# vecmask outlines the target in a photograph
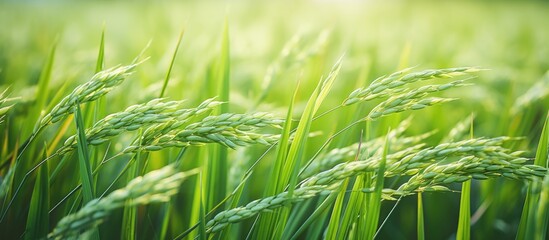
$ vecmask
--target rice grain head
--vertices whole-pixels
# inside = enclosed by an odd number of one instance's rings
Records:
[[[37,126],[37,128],[41,128],[59,121],[63,119],[70,114],[74,112],[74,107],[78,104],[80,104],[93,101],[109,92],[124,81],[132,72],[131,72],[139,63],[135,63],[130,65],[115,67],[105,70],[99,72],[94,75],[91,80],[75,88],[70,94],[65,97],[56,105],[52,109],[48,114],[41,118],[40,122]]]
[[[192,145],[202,145],[208,143],[217,143],[234,149],[239,146],[246,146],[252,144],[260,144],[269,145],[278,141],[278,135],[270,134],[256,133],[257,129],[269,126],[279,128],[284,120],[276,119],[272,115],[265,113],[241,114],[227,113],[222,115],[205,117],[202,121],[190,124],[181,130],[173,129],[168,130],[165,134],[156,130],[145,135],[144,139],[140,146],[134,146],[127,148],[127,151],[134,151],[140,149],[147,151],[155,151],[170,147],[186,147]]]
[[[353,91],[344,101],[342,105],[346,106],[365,101],[368,101],[379,98],[385,98],[406,90],[400,87],[402,87],[408,84],[420,81],[424,81],[432,79],[442,79],[458,77],[483,70],[475,67],[461,67],[459,68],[436,69],[430,70],[425,70],[417,72],[409,73],[413,68],[408,68],[392,74],[388,76],[383,76],[375,80],[366,88],[359,88]],[[447,85],[440,85],[442,90]]]
[[[197,170],[192,170],[188,172],[178,172],[173,165],[169,165],[158,170],[152,171],[141,177],[138,177],[132,180],[123,188],[115,191],[103,198],[91,200],[76,213],[66,216],[60,220],[55,228],[48,236],[48,238],[59,239],[64,239],[70,237],[75,237],[86,232],[102,223],[109,215],[113,210],[121,208],[125,206],[142,205],[157,202],[166,202],[170,200],[170,197],[177,193],[180,185],[183,180],[190,175],[196,174]]]

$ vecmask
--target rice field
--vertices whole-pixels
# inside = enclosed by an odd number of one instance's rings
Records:
[[[548,159],[549,137],[549,33],[546,1],[338,1],[320,0],[270,2],[241,0],[232,2],[202,1],[117,1],[77,2],[0,1],[0,230],[1,239],[465,239],[547,239],[549,217],[549,192]]]

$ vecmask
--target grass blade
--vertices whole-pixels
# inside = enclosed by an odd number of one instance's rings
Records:
[[[537,239],[547,239],[547,233],[549,222],[549,176],[546,176],[543,183],[542,187],[542,191],[540,195],[539,207],[539,211],[537,213],[537,233],[535,237]]]
[[[294,106],[296,99],[299,87],[299,81],[298,84],[288,107],[288,108],[283,128],[281,133],[281,137],[277,146],[277,152],[275,161],[272,168],[270,177],[267,186],[265,187],[264,196],[271,196],[283,191],[285,186],[280,180],[279,176],[281,176],[284,170],[285,165],[284,165],[287,158],[288,150],[288,146],[290,139],[290,135],[292,127],[292,117]],[[258,225],[257,230],[257,234],[268,233],[272,227],[271,226],[276,220],[274,217],[276,213],[265,213],[260,216]],[[233,203],[238,203],[233,200]]]
[[[75,113],[75,119],[77,131],[77,142],[78,156],[79,170],[80,178],[82,183],[82,187],[83,203],[87,203],[94,199],[95,191],[93,183],[93,177],[91,171],[90,160],[85,131],[85,127],[83,119],[79,103],[78,105],[77,103]],[[99,239],[99,233],[97,230],[93,230],[91,235],[92,239]]]
[[[277,187],[284,187],[288,186],[288,196],[291,197],[296,186],[303,158],[305,152],[305,148],[312,121],[315,114],[324,99],[328,94],[337,76],[341,66],[341,58],[334,66],[328,76],[319,83],[311,95],[306,105],[295,132],[294,139],[291,144],[284,162],[283,169],[277,181]],[[276,214],[269,216],[264,224],[260,223],[258,233],[258,238],[263,239],[271,238],[276,239],[281,238],[289,215],[290,208],[284,208],[276,212]],[[267,224],[271,226],[269,228]]]
[[[311,226],[314,221],[320,221],[323,219],[323,215],[327,214],[329,208],[334,202],[338,196],[338,194],[332,193],[320,204],[310,216],[299,228],[299,229],[294,232],[292,237],[289,239],[298,239],[299,236],[310,226]],[[323,224],[320,224],[316,226],[320,226]],[[320,230],[323,232],[324,228]],[[311,238],[314,239],[316,238]]]
[[[328,228],[326,234],[326,239],[332,239],[343,238],[358,214],[358,211],[363,199],[362,198],[363,194],[356,192],[363,187],[363,183],[362,176],[358,176],[354,184],[345,208],[343,207],[346,194],[347,186],[349,182],[349,178],[345,180],[340,188],[338,196],[335,204],[332,210],[332,214],[329,221]],[[360,155],[363,132],[361,132],[358,149],[354,161],[358,160]],[[341,213],[343,215],[341,218]]]
[[[297,183],[297,177],[303,156],[306,140],[309,133],[310,127],[314,113],[314,109],[318,95],[319,88],[317,87],[309,99],[302,116],[298,124],[294,139],[290,146],[284,165],[284,169],[279,177],[279,186],[284,186],[288,183],[288,195],[291,197]],[[284,208],[274,217],[275,221],[274,224],[268,229],[275,232],[266,232],[260,231],[259,239],[265,239],[270,236],[274,239],[281,238],[282,230],[280,227],[275,230],[275,226],[285,226],[289,212],[289,208]]]
[[[135,178],[126,185],[126,187],[117,190],[102,198],[93,200],[89,202],[81,209],[77,213],[66,216],[59,221],[52,233],[49,234],[48,238],[61,238],[65,239],[86,232],[105,221],[106,218],[110,215],[113,210],[121,208],[128,205],[128,199],[133,199],[131,205],[142,205],[157,202],[165,202],[169,201],[171,197],[178,192],[181,182],[186,178],[197,173],[197,169],[190,170],[186,172],[178,172],[173,165],[167,165],[166,167],[150,172],[142,177]]]
[[[541,134],[540,139],[536,153],[536,157],[533,164],[544,167],[548,167],[549,165],[549,116],[549,112],[546,116],[546,117],[543,129]]]
[[[160,98],[164,97],[165,93],[165,91],[167,87],[175,61],[179,47],[184,33],[182,30],[177,41],[177,43],[173,53],[172,59],[171,59],[169,67],[165,77],[161,91],[159,98]]]
[[[30,205],[25,233],[25,239],[41,239],[46,237],[49,231],[49,213],[48,215],[50,198],[49,183],[49,171],[48,164],[43,164],[38,171],[38,172],[32,196],[31,200]]]
[[[460,203],[460,207],[458,225],[456,236],[456,240],[466,240],[470,239],[471,214],[470,197],[471,199],[471,180],[468,180],[462,183]],[[473,122],[474,118],[472,113],[469,121],[471,121],[470,126],[470,139],[474,139],[474,127]]]
[[[51,76],[56,52],[57,42],[56,40],[50,51],[49,55],[40,75],[38,83],[38,88],[36,94],[36,102],[31,112],[32,116],[30,118],[26,118],[31,122],[27,123],[32,126],[42,114],[41,112],[45,106],[49,96],[48,88],[50,87]],[[32,130],[32,128],[24,128],[24,130]],[[27,135],[28,133],[24,134]]]
[[[425,238],[424,219],[423,206],[422,193],[418,193],[417,198],[417,239],[420,240],[424,240]]]
[[[319,85],[309,100],[302,117],[299,123],[296,131],[295,138],[290,147],[286,162],[286,174],[288,186],[288,195],[292,196],[297,183],[298,176],[305,151],[305,148],[311,125],[314,116],[319,107],[331,88],[339,69],[338,67],[337,70],[333,71],[327,79]],[[286,208],[283,212],[283,217],[279,223],[284,226],[286,222],[286,217],[288,213],[289,209]],[[279,236],[279,232],[273,236]]]
[[[97,60],[95,69],[95,73],[97,73],[103,70],[104,66],[104,52],[105,54],[104,46],[105,28],[103,25],[102,33],[101,34],[100,43]]]
[[[198,230],[199,234],[198,235],[198,239],[203,240],[207,239],[206,238],[206,228],[205,226],[206,222],[205,217],[205,213],[203,201],[202,180],[202,179],[200,176],[199,179],[198,179],[200,187],[198,191],[199,191],[199,203],[200,201],[199,208],[199,221]]]
[[[536,219],[538,214],[543,215],[543,212],[548,210],[543,206],[548,203],[540,201],[540,196],[542,189],[542,183],[538,181],[533,181],[529,185],[520,221],[520,223],[516,239],[532,239],[542,231],[542,229],[547,229],[547,219],[539,222]],[[548,166],[549,138],[549,113],[546,117],[543,129],[540,138],[534,162],[535,165],[546,167]],[[539,211],[541,207],[543,211]],[[545,230],[543,234],[547,234]]]
[[[341,216],[344,209],[344,201],[346,194],[346,190],[348,185],[349,179],[346,179],[340,187],[338,191],[337,197],[335,200],[334,206],[332,208],[332,212],[329,219],[328,226],[325,237],[327,239],[337,239],[338,231],[341,229],[345,229],[342,226]]]
[[[466,240],[470,239],[470,196],[471,180],[463,182],[462,186],[460,204],[459,219],[457,232],[456,237],[457,240]]]
[[[382,191],[384,184],[384,178],[385,168],[387,160],[387,156],[389,149],[389,134],[387,134],[384,146],[382,158],[377,171],[376,176],[374,192],[369,194],[368,203],[368,210],[366,213],[366,217],[364,235],[364,239],[373,239],[376,233],[378,225],[381,205],[381,197]]]
[[[227,155],[227,147],[216,145],[210,148],[210,152],[206,169],[205,181],[206,189],[209,189],[206,195],[206,201],[205,206],[208,211],[212,209],[225,198],[226,194],[228,170]],[[218,86],[214,93],[219,96],[219,100],[223,102],[229,102],[230,61],[229,42],[229,30],[228,21],[225,21],[221,42],[221,53],[217,63],[217,68],[215,72],[215,81],[212,86]],[[229,112],[229,108],[228,104],[222,104],[216,113],[220,114]]]
[[[14,169],[11,176],[10,183],[18,186],[6,207],[3,206],[3,211],[0,220],[2,223],[15,200],[20,189],[26,180],[28,175],[23,172],[30,168],[32,161],[21,162],[21,158],[28,147],[31,146],[31,152],[34,152],[32,148],[31,144],[39,134],[41,130],[38,125],[34,125],[40,117],[49,95],[48,89],[50,84],[51,75],[54,62],[57,44],[57,39],[53,45],[49,53],[48,57],[40,75],[38,82],[38,87],[35,94],[36,98],[36,102],[31,108],[29,115],[26,119],[26,126],[34,126],[34,130],[32,127],[23,127],[20,135],[25,136],[30,135],[28,139],[19,147],[14,151],[15,160],[13,168]],[[16,202],[16,207],[20,208],[17,204]]]
[[[360,220],[365,218],[359,216],[364,216],[367,211],[367,201],[366,197],[367,195],[363,193],[363,190],[367,185],[369,188],[372,175],[371,173],[364,173],[364,174],[357,176],[352,186],[351,192],[347,201],[347,206],[345,207],[343,216],[341,220],[341,224],[337,230],[336,238],[345,238],[349,236],[349,232],[352,228],[353,224],[358,223],[359,226],[363,224]],[[360,158],[360,154],[364,152],[360,149],[362,149],[363,137],[366,137],[366,139],[370,139],[371,126],[370,121],[366,121],[366,132],[361,130],[358,146],[354,161],[358,161]],[[358,115],[353,118],[357,119]]]
[[[76,127],[78,132],[77,143],[78,153],[79,171],[82,184],[84,203],[91,201],[94,197],[93,176],[92,178],[91,169],[88,148],[81,111],[79,105],[76,106],[75,117]]]
[[[137,212],[137,207],[132,203],[133,199],[129,199],[124,210],[122,222],[122,232],[121,239],[127,239],[131,240],[136,239],[136,233],[137,217],[138,219]],[[141,159],[141,152],[138,150],[134,157],[135,157],[136,161],[133,161],[128,171],[127,180],[126,184],[139,176]]]
[[[200,207],[195,207],[197,206],[204,205],[206,191],[201,191],[204,186],[204,173],[201,172],[198,177],[199,179],[194,183],[194,187],[192,200],[192,204],[193,208],[191,210],[190,214],[189,229],[183,234],[181,234],[177,237],[178,239],[183,238],[194,239],[198,238],[198,232],[193,230],[200,224],[201,218]],[[207,152],[209,149],[202,148],[197,150],[196,157],[198,159],[204,159],[200,164],[205,164],[207,160]],[[164,237],[159,239],[165,239]]]

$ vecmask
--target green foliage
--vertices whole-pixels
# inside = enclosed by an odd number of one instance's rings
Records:
[[[417,239],[420,240],[424,240],[425,238],[425,228],[423,206],[422,193],[418,193],[417,198]]]
[[[549,31],[546,27],[548,6],[542,3],[480,2],[405,2],[305,1],[262,4],[195,2],[164,1],[153,4],[103,3],[39,5],[0,2],[0,21],[7,23],[0,38],[0,231],[5,239],[69,238],[180,239],[443,239],[504,239],[516,235],[517,239],[546,239],[549,219],[548,128]]]
[[[358,238],[370,239],[374,238],[378,228],[378,224],[380,215],[382,191],[384,187],[384,178],[386,169],[387,157],[388,152],[390,147],[389,144],[389,136],[387,136],[385,142],[382,155],[381,161],[377,170],[376,175],[375,183],[373,192],[368,194],[367,204],[368,208],[365,217],[366,221],[364,221],[365,225],[365,229],[359,231]]]
[[[548,185],[541,182],[534,182],[529,185],[525,201],[518,232],[517,239],[543,239],[543,236],[547,234],[547,227],[548,223],[545,218],[547,215],[547,198],[545,197],[547,189],[543,188]],[[541,133],[534,162],[537,166],[548,167],[549,132],[549,115],[547,115],[545,120],[543,129]]]
[[[49,173],[48,164],[43,164],[38,170],[37,178],[35,184],[30,204],[29,215],[27,218],[27,221],[25,233],[25,239],[37,239],[46,237],[49,232],[49,204],[50,200],[49,187]]]
[[[460,208],[458,226],[456,239],[462,240],[466,240],[470,239],[470,213],[471,209],[470,205],[470,201],[471,181],[465,181],[462,185],[461,193]]]

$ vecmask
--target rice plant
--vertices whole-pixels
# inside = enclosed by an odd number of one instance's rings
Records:
[[[3,239],[423,239],[546,239],[548,231],[549,201],[548,151],[549,145],[549,61],[549,31],[543,26],[549,6],[543,3],[477,2],[442,3],[309,1],[256,4],[241,0],[231,3],[163,1],[159,3],[58,3],[37,8],[33,3],[7,2],[0,3],[0,22],[9,23],[0,35],[0,233]]]

